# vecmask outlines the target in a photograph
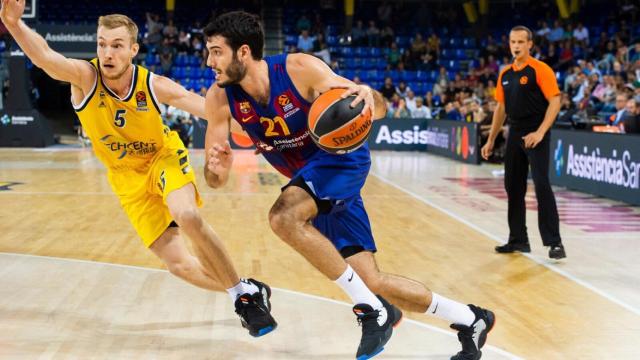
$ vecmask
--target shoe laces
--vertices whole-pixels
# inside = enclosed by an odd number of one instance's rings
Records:
[[[259,306],[255,300],[252,296],[247,297],[246,295],[243,295],[239,297],[239,298],[241,305],[241,306],[236,307],[235,312],[239,315],[243,317],[246,317],[251,310],[258,310]]]
[[[374,310],[369,312],[360,314],[356,313],[356,317],[358,324],[359,327],[360,325],[363,329],[363,331],[372,327],[368,326],[371,324],[375,324],[375,327],[378,327],[377,319],[379,315],[379,310]]]
[[[477,351],[475,343],[473,339],[474,329],[471,327],[458,324],[453,324],[449,326],[453,329],[458,331],[457,335],[458,339],[462,345],[462,353],[469,353],[473,354]]]

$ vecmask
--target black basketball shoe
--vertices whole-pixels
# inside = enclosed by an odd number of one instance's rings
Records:
[[[369,304],[357,304],[353,307],[353,311],[357,317],[359,325],[362,326],[362,335],[360,344],[357,351],[356,360],[363,360],[370,359],[384,350],[384,346],[391,337],[393,330],[400,322],[402,318],[402,312],[397,308],[389,303],[377,294],[378,299],[382,302],[383,306],[382,310],[374,310]]]
[[[482,354],[481,349],[484,345],[487,339],[487,335],[492,329],[495,323],[495,315],[490,311],[470,304],[468,305],[475,315],[475,319],[471,326],[466,326],[458,324],[453,324],[449,327],[458,331],[458,338],[462,346],[462,350],[452,357],[451,360],[477,360],[481,358]]]
[[[248,279],[248,281],[254,284],[258,287],[259,291],[253,294],[246,293],[239,296],[235,302],[235,311],[240,317],[242,326],[249,330],[250,336],[259,337],[269,333],[277,328],[277,323],[270,314],[271,308],[270,300],[271,294],[271,290],[269,286],[263,283],[253,279]]]

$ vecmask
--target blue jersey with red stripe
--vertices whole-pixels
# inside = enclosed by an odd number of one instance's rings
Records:
[[[270,86],[270,97],[266,107],[259,104],[238,85],[231,85],[225,88],[228,101],[232,115],[247,133],[255,145],[271,165],[284,175],[290,178],[294,177],[301,168],[313,161],[320,160],[324,163],[329,163],[335,161],[346,162],[370,162],[367,146],[345,155],[332,155],[320,149],[312,140],[309,132],[307,119],[311,104],[299,94],[286,71],[286,63],[287,53],[278,55],[265,57],[268,67]]]

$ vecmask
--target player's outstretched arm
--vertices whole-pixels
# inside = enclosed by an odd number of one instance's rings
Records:
[[[95,70],[88,62],[81,60],[67,58],[51,49],[48,45],[44,38],[31,29],[21,20],[24,10],[25,4],[25,0],[2,0],[2,8],[0,11],[0,17],[10,33],[26,55],[36,66],[44,70],[48,75],[57,80],[68,82],[77,87],[83,89],[90,89],[93,85],[95,78]]]
[[[325,92],[333,88],[348,88],[343,97],[354,94],[358,96],[352,103],[352,107],[364,100],[365,105],[363,109],[363,113],[369,109],[373,109],[373,119],[383,118],[386,114],[386,103],[382,95],[378,92],[365,85],[358,85],[350,80],[336,74],[320,59],[307,54],[292,54],[287,57],[287,69],[297,89],[303,91],[302,95],[308,100],[313,100],[320,94]]]
[[[153,80],[153,90],[159,102],[170,105],[187,112],[202,119],[208,120],[205,110],[205,98],[193,92],[189,91],[179,84],[163,76],[154,75]]]
[[[228,140],[230,129],[231,114],[226,96],[224,90],[214,85],[208,91],[206,97],[205,111],[208,124],[205,139],[205,165],[204,172],[206,181],[209,186],[213,188],[217,188],[226,184],[233,160],[233,155]]]

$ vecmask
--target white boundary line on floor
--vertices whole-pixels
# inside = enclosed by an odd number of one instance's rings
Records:
[[[399,185],[384,176],[372,171],[370,174],[374,176],[381,181],[397,189],[430,206],[442,212],[493,240],[499,243],[504,243],[502,238],[488,231],[435,203],[418,194]],[[639,316],[640,316],[640,309],[633,306],[583,280],[576,277],[566,271],[531,254],[520,254],[539,264],[546,267],[551,270],[584,287]]]
[[[129,269],[130,270],[154,272],[162,272],[167,273],[167,270],[150,268],[137,266],[102,262],[87,260],[57,257],[15,253],[0,252],[0,256],[15,257],[22,257],[39,259],[43,259],[51,261],[64,262],[74,262],[95,265]],[[336,304],[341,306],[352,307],[352,304],[319,296],[308,294],[291,290],[278,288],[273,287],[273,290],[284,293]],[[404,317],[403,321],[431,331],[452,337],[457,337],[453,331],[447,331],[437,327]],[[508,357],[513,360],[522,360],[522,358],[494,346],[487,344],[482,350],[489,349],[494,352],[503,356]]]

